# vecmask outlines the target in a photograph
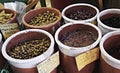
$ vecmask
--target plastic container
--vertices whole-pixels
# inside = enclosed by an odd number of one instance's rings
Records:
[[[55,36],[55,40],[58,45],[59,48],[61,52],[61,63],[62,67],[65,72],[66,73],[92,73],[95,67],[95,61],[89,64],[83,68],[81,69],[83,70],[78,71],[76,64],[75,57],[90,50],[91,50],[96,47],[100,40],[102,35],[100,30],[99,29],[99,28],[94,25],[90,23],[66,23],[66,24],[62,26],[56,31]],[[66,33],[76,30],[77,29],[79,29],[84,31],[85,30],[92,32],[94,35],[96,40],[91,44],[87,46],[81,47],[74,47],[68,46],[62,43],[61,41],[61,37]]]
[[[111,8],[113,9],[107,9],[100,12],[97,18],[98,26],[101,30],[103,35],[111,31],[113,31],[120,30],[120,28],[116,28],[116,27],[109,26],[103,23],[102,20],[108,19],[112,17],[119,17],[120,19],[120,9],[115,9]],[[119,24],[119,21],[116,21],[116,22],[114,25],[118,24],[117,23],[118,22]],[[110,20],[109,19],[110,23],[112,23],[114,22],[110,22],[112,21]]]
[[[120,46],[120,31],[113,31],[111,32],[110,32],[104,35],[101,40],[100,43],[101,58],[100,61],[100,73],[120,73],[120,60],[118,59],[114,56],[112,56],[113,53],[115,56],[115,54],[119,56],[117,53],[118,51],[119,53],[119,48],[117,51],[116,46],[118,43],[118,49]],[[111,51],[111,54],[110,53]]]
[[[27,29],[29,30],[24,30],[16,33],[9,37],[4,43],[2,47],[2,53],[5,58],[10,63],[11,67],[14,72],[15,73],[38,73],[37,70],[37,64],[38,64],[43,61],[49,57],[50,57],[54,50],[54,43],[53,39],[54,40],[51,34],[43,30],[37,29]],[[50,45],[48,49],[42,54],[32,58],[28,59],[17,59],[13,58],[7,54],[6,50],[9,49],[10,49],[15,46],[19,44],[20,43],[25,42],[30,40],[39,39],[43,39],[41,38],[45,38],[49,40],[50,40]]]
[[[99,12],[98,8],[97,8],[94,6],[90,4],[82,3],[78,3],[76,4],[72,4],[64,8],[62,12],[62,16],[65,22],[65,23],[72,22],[89,22],[95,24],[96,24],[97,14],[98,16]],[[89,16],[87,15],[91,13],[95,15],[88,18],[80,20],[78,20],[72,19],[66,16],[69,12],[70,15],[70,13],[78,11],[79,10],[85,10],[86,12],[90,12],[86,15]],[[79,12],[77,15],[77,17],[79,13],[80,14]],[[84,11],[83,13],[85,13]],[[82,15],[82,14],[81,13],[81,15]]]

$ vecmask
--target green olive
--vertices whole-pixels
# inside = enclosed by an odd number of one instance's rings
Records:
[[[48,11],[45,12],[40,14],[39,14],[30,20],[29,24],[35,26],[40,26],[49,24],[55,22],[57,20],[58,16],[55,15],[55,13]]]

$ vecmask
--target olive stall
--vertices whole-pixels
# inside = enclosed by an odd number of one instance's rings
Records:
[[[109,0],[104,1],[102,0],[68,0],[27,0],[2,0],[0,3],[0,57],[1,61],[0,62],[0,73],[6,72],[13,73],[120,73],[120,48],[119,50],[120,44],[120,9],[114,6],[114,8],[111,7],[104,4],[109,4]],[[10,4],[8,3],[17,4],[16,7],[12,9],[11,5],[6,8],[6,4]]]

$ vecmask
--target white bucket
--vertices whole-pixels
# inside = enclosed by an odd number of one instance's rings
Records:
[[[73,4],[66,7],[63,9],[63,11],[62,11],[62,16],[65,22],[65,23],[68,23],[68,22],[87,22],[88,23],[89,22],[90,23],[96,24],[97,15],[99,14],[99,11],[98,8],[96,8],[96,7],[90,4],[87,4],[87,3],[77,3],[77,4]],[[88,8],[89,11],[91,11],[92,10],[93,11],[95,12],[95,15],[92,17],[88,19],[85,19],[85,20],[74,20],[69,18],[66,16],[66,12],[69,12],[69,11],[75,11],[75,10],[79,10],[79,9],[85,9],[85,7]],[[91,10],[89,10],[90,8]],[[84,6],[86,6],[84,7]],[[77,9],[76,9],[77,8]]]
[[[55,36],[55,40],[57,43],[61,52],[66,55],[71,56],[75,56],[79,55],[79,54],[87,51],[96,47],[98,44],[102,36],[102,34],[99,28],[96,26],[90,23],[66,23],[66,24],[62,26],[56,31]],[[98,35],[97,36],[96,41],[93,43],[87,46],[83,47],[71,47],[64,44],[60,41],[60,35],[65,33],[62,31],[68,32],[72,30],[76,30],[78,28],[84,29],[83,30],[85,29],[82,27],[83,28],[79,27],[79,25],[82,26],[86,27],[85,30],[87,29],[88,30],[94,32],[94,34]],[[69,26],[71,26],[71,29],[69,29]],[[73,27],[76,26],[75,28]]]
[[[111,14],[109,16],[113,14],[119,14],[120,16],[120,9],[108,9],[104,10],[99,13],[97,18],[98,26],[101,30],[103,35],[111,31],[113,31],[120,30],[120,28],[116,28],[105,25],[101,20],[102,17],[108,14]]]
[[[24,30],[16,33],[9,37],[3,44],[2,48],[2,52],[3,56],[7,59],[9,63],[15,67],[20,68],[32,68],[37,66],[37,64],[38,64],[49,57],[50,57],[54,50],[54,40],[52,35],[46,31],[39,29],[26,29],[28,30]],[[37,56],[30,59],[17,59],[13,58],[7,54],[6,49],[9,49],[13,46],[10,46],[15,44],[13,43],[18,43],[23,41],[23,38],[25,40],[26,39],[30,39],[28,40],[32,39],[36,38],[34,39],[38,38],[36,39],[44,38],[46,38],[42,36],[41,38],[41,34],[42,34],[48,38],[49,38],[50,42],[51,42],[49,47],[47,51],[46,51],[42,54]]]
[[[101,59],[102,58],[107,65],[105,65],[105,63],[104,64],[102,63],[104,62],[100,62],[100,64],[103,68],[100,69],[103,70],[102,73],[111,73],[109,72],[114,73],[120,73],[120,60],[117,59],[113,57],[109,54],[108,53],[106,50],[109,50],[111,46],[117,45],[115,44],[119,41],[120,44],[120,31],[113,31],[111,32],[110,32],[104,35],[101,40],[100,43]]]

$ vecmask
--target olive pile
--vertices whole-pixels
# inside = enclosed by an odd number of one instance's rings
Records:
[[[9,55],[14,58],[17,59],[29,59],[37,56],[43,53],[48,49],[50,45],[50,41],[46,39],[42,39],[40,40],[33,40],[26,42],[21,43],[13,48],[11,48],[11,49],[7,51],[8,55]]]
[[[82,47],[87,46],[91,44],[95,41],[95,36],[92,32],[85,30],[81,30],[77,29],[79,30],[75,30],[64,34],[61,38],[61,42],[66,45],[73,47]]]
[[[94,14],[96,13],[93,13],[90,11],[86,9],[79,9],[81,10],[77,10],[70,12],[67,14],[66,15],[68,18],[76,20],[83,20],[88,19],[96,15]]]
[[[118,44],[114,44],[116,45],[112,47],[107,51],[108,53],[109,54],[115,58],[119,60],[120,60],[120,42],[116,43]]]
[[[8,22],[8,20],[9,22],[12,17],[14,15],[11,13],[5,13],[5,10],[4,10],[0,12],[0,24],[4,24]]]
[[[32,19],[31,20],[29,23],[30,25],[37,26],[48,25],[46,24],[52,23],[56,21],[58,17],[55,15],[55,13],[48,11],[45,12],[40,14],[39,14]]]
[[[116,17],[120,15],[113,15],[115,16],[105,19],[101,20],[105,25],[116,28],[120,28],[120,17]]]

